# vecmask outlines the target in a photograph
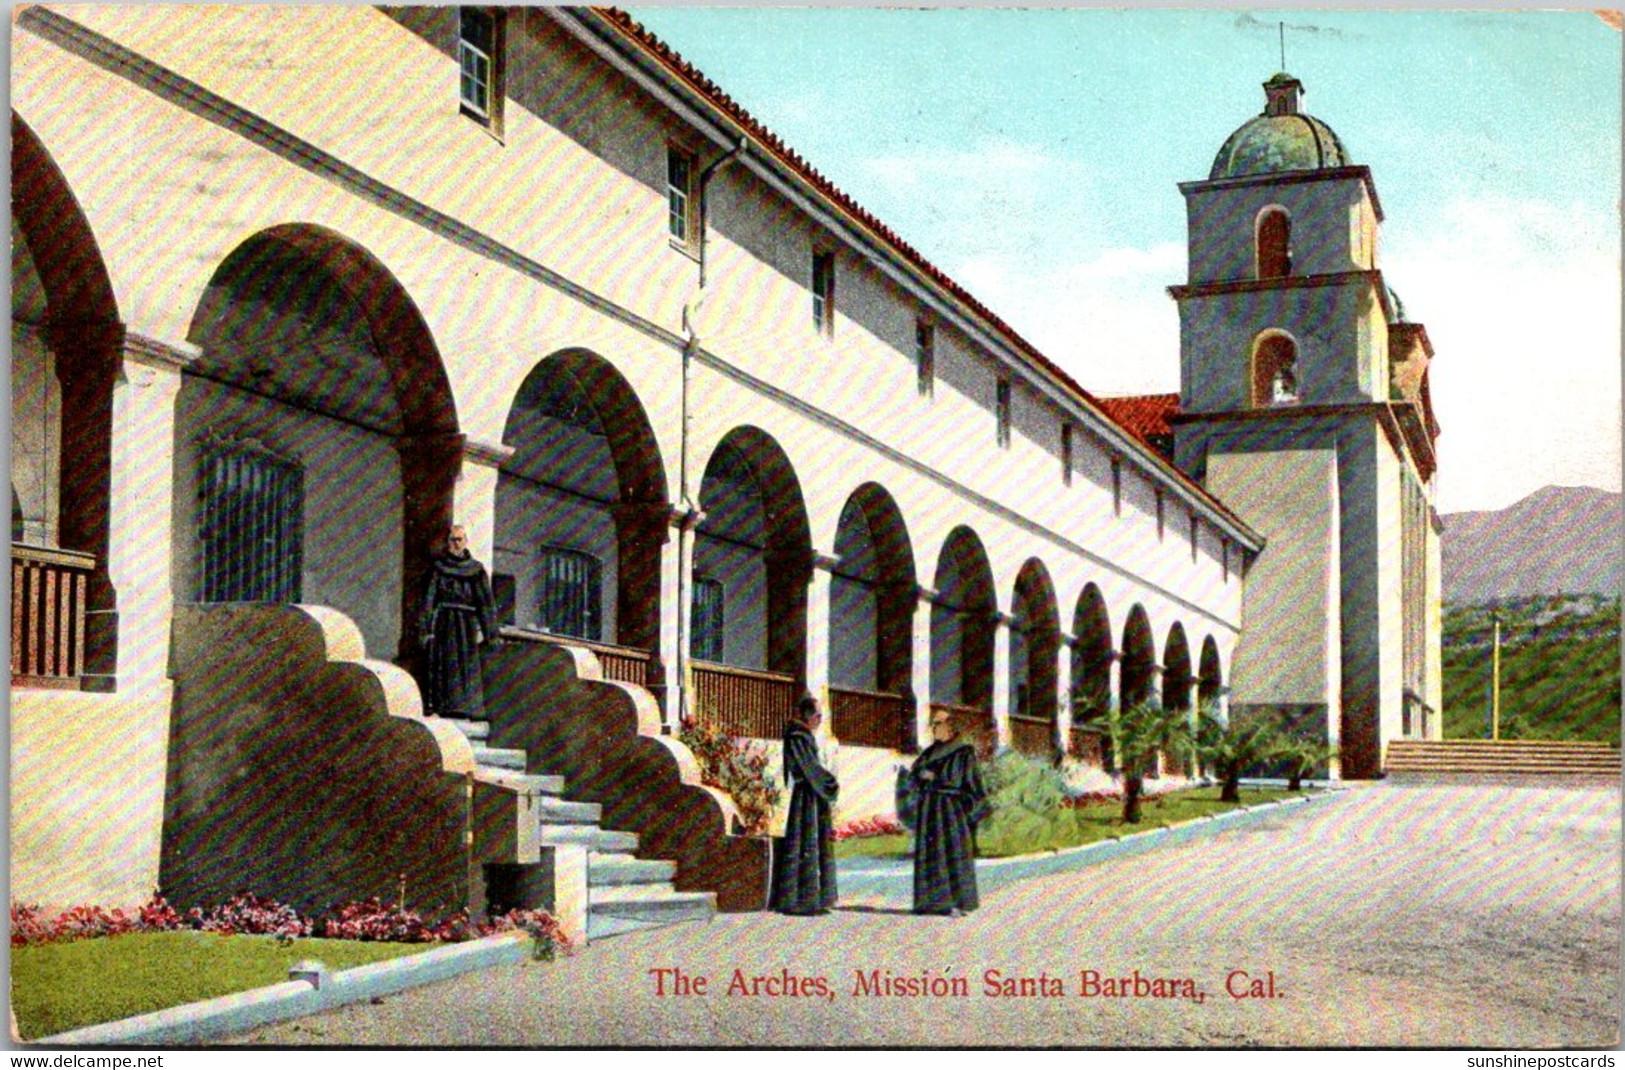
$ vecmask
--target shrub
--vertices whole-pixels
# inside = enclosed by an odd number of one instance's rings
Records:
[[[908,831],[896,817],[877,816],[848,822],[835,826],[833,834],[834,840],[839,841],[850,839],[903,834]]]
[[[990,841],[1009,842],[1021,841],[1041,845],[1053,838],[1062,819],[1069,818],[1062,809],[1067,794],[1063,773],[1049,762],[1008,749],[983,766],[983,777],[988,793],[991,814],[978,832]]]
[[[697,720],[683,722],[679,738],[693,752],[700,767],[702,782],[722,790],[732,798],[747,834],[758,835],[766,833],[782,796],[782,790],[777,779],[768,769],[770,758],[766,746],[758,742],[735,739],[716,726]]]

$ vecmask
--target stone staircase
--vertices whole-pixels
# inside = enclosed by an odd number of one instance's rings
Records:
[[[1531,777],[1578,777],[1618,779],[1621,774],[1621,756],[1618,746],[1599,743],[1511,740],[1395,740],[1388,745],[1386,771],[1395,776],[1471,775]]]
[[[710,920],[716,912],[716,896],[709,892],[679,892],[674,889],[675,862],[638,858],[639,838],[635,833],[601,828],[602,808],[599,804],[566,799],[564,777],[526,773],[526,751],[488,746],[489,723],[444,719],[468,737],[475,758],[475,782],[529,800],[528,812],[519,820],[534,821],[534,840],[528,826],[517,840],[539,848],[580,847],[586,851],[588,908],[587,935],[589,940],[691,920]]]

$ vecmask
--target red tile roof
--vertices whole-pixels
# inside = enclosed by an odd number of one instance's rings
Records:
[[[1167,440],[1174,432],[1169,418],[1180,413],[1180,397],[1177,393],[1110,397],[1096,397],[1097,403],[1114,421],[1144,442],[1155,445],[1156,440]]]
[[[1000,335],[1018,351],[1086,405],[1102,412],[1108,420],[1122,424],[1098,399],[972,295],[816,169],[687,60],[621,9],[610,7],[592,7],[587,9],[729,118],[748,134],[757,148],[763,149],[819,191],[838,211],[881,240]],[[1246,532],[1251,530],[1230,509],[1172,464],[1169,454],[1153,447],[1153,456],[1164,461],[1165,472]],[[1146,442],[1145,438],[1125,425],[1125,430]]]

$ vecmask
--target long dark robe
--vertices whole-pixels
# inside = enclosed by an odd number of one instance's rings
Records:
[[[772,909],[789,914],[809,914],[831,909],[837,898],[831,809],[838,792],[837,779],[820,763],[814,733],[802,724],[792,721],[785,731],[783,750],[785,778],[793,786],[785,834],[775,855]]]
[[[497,633],[497,616],[490,583],[484,566],[466,552],[457,558],[445,552],[435,558],[419,623],[426,661],[423,691],[426,710],[441,716],[478,720],[484,717],[480,639],[493,639]]]
[[[919,756],[909,773],[909,788],[915,794],[914,905],[915,913],[945,913],[974,910],[980,905],[974,868],[974,832],[986,802],[986,792],[979,773],[974,748],[969,742],[934,742]]]

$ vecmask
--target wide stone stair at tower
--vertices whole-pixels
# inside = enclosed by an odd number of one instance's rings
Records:
[[[1621,774],[1621,756],[1618,746],[1602,743],[1526,740],[1395,740],[1388,746],[1387,769],[1390,775],[1408,777],[1480,775],[1503,777],[1601,777],[1617,779]]]
[[[476,809],[487,792],[502,798],[518,797],[516,821],[528,823],[508,846],[487,848],[502,857],[512,853],[521,859],[559,848],[579,848],[585,853],[587,900],[586,936],[591,940],[646,928],[714,917],[717,897],[712,892],[678,892],[673,884],[677,869],[675,862],[638,858],[639,838],[635,833],[602,828],[602,805],[566,799],[563,776],[525,773],[527,756],[524,750],[489,746],[490,722],[441,718],[468,738],[475,757]],[[559,867],[553,866],[543,877],[552,879],[552,894],[558,894]],[[496,802],[503,825],[512,803]],[[476,841],[482,837],[477,824]]]

